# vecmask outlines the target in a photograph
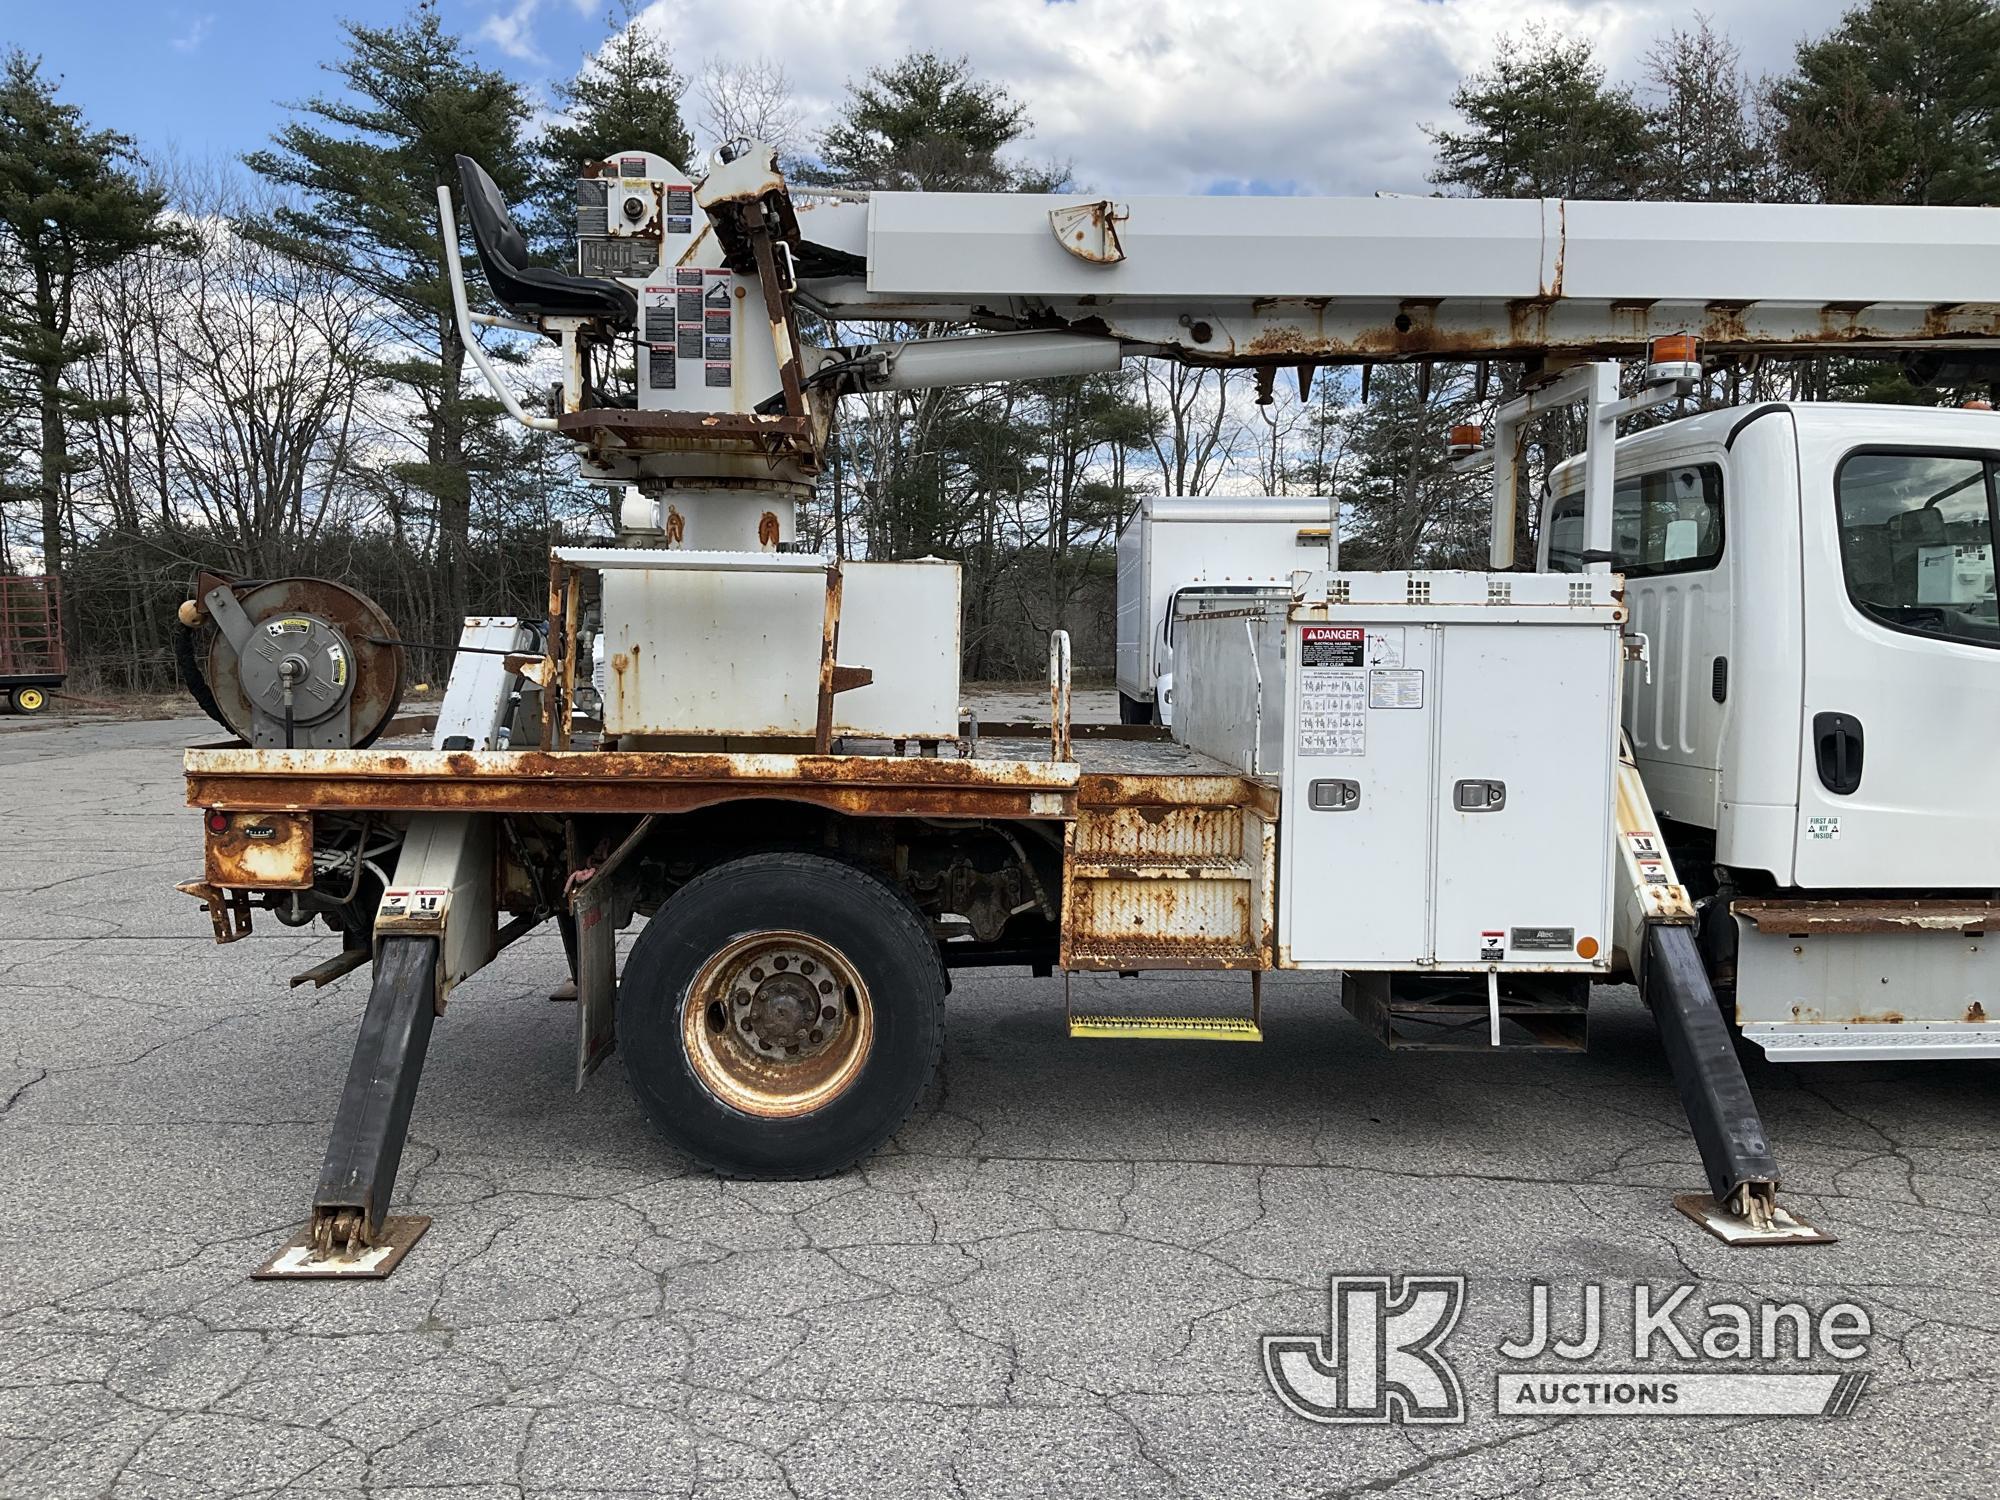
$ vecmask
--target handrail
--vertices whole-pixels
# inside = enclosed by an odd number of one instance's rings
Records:
[[[1261,732],[1263,709],[1264,681],[1258,656],[1255,628],[1252,618],[1245,616],[1244,623],[1254,681],[1254,690],[1249,761],[1249,774],[1253,776],[1261,774]]]
[[[1071,645],[1068,631],[1057,628],[1050,635],[1049,680],[1051,695],[1051,762],[1066,762],[1073,759],[1071,727]]]

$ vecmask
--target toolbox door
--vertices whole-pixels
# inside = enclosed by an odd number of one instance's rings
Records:
[[[1441,968],[1482,968],[1494,963],[1575,968],[1609,953],[1612,775],[1615,762],[1617,635],[1605,625],[1451,624],[1444,628],[1437,681],[1438,755],[1433,794],[1437,828],[1433,950]]]

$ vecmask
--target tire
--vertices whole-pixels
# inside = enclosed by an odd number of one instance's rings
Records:
[[[18,713],[30,715],[41,713],[47,707],[47,693],[40,687],[31,685],[14,688],[11,694],[13,710]]]
[[[1127,725],[1149,725],[1155,723],[1155,708],[1152,703],[1133,698],[1121,691],[1119,697],[1120,723]]]
[[[642,1110],[671,1144],[719,1174],[731,1177],[809,1179],[837,1173],[883,1145],[909,1117],[936,1073],[942,1048],[946,978],[934,938],[916,909],[898,891],[866,872],[820,855],[767,852],[744,857],[703,873],[664,904],[640,933],[617,993],[617,1031],[629,1078]],[[689,993],[699,980],[707,1000]]]

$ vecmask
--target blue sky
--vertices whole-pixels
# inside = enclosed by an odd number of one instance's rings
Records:
[[[281,103],[305,98],[334,84],[319,66],[342,51],[342,18],[380,25],[408,14],[408,0],[177,0],[164,4],[124,0],[0,0],[0,40],[42,56],[49,71],[62,75],[64,96],[84,106],[94,123],[122,130],[152,148],[171,144],[192,157],[235,155],[260,144],[286,117]],[[581,11],[568,0],[536,8],[534,39],[548,66],[509,56],[497,41],[480,35],[480,27],[505,20],[510,8],[485,0],[439,0],[441,14],[484,62],[536,83],[573,70],[586,48],[603,39],[608,1]]]
[[[1798,40],[1836,22],[1845,0],[1081,0],[1053,6],[1038,0],[647,0],[642,20],[666,38],[684,73],[697,74],[704,59],[767,60],[785,69],[808,137],[828,120],[848,81],[914,47],[966,55],[1028,106],[1037,129],[1024,154],[1069,162],[1080,185],[1125,193],[1423,191],[1431,156],[1421,125],[1450,118],[1449,93],[1461,75],[1488,60],[1496,37],[1536,21],[1592,38],[1615,77],[1637,80],[1645,52],[1669,26],[1688,26],[1697,5],[1736,40],[1752,73],[1784,69]],[[386,23],[408,12],[404,0],[0,0],[0,40],[39,54],[94,122],[197,159],[230,158],[261,144],[286,117],[282,105],[333,85],[319,65],[341,52],[340,18]],[[613,0],[438,0],[442,16],[479,58],[528,84],[538,99],[604,37]]]

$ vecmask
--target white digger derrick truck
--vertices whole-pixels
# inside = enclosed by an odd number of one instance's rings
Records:
[[[1699,359],[1902,348],[1974,358],[2000,335],[1991,288],[2000,212],[1439,200],[1102,199],[1016,194],[793,195],[766,147],[748,147],[695,174],[638,149],[582,169],[575,272],[536,269],[488,177],[463,159],[460,202],[438,192],[445,245],[463,212],[499,312],[476,312],[448,256],[469,353],[515,418],[569,440],[587,479],[626,490],[615,539],[552,550],[547,618],[469,620],[431,749],[370,748],[394,714],[403,664],[395,632],[365,600],[329,581],[201,579],[183,614],[183,657],[202,702],[242,743],[187,753],[187,790],[207,829],[205,878],[190,882],[224,942],[247,934],[253,910],[341,931],[344,952],[303,977],[323,981],[372,961],[372,984],[307,1231],[266,1268],[276,1275],[385,1274],[422,1225],[387,1213],[432,1023],[456,985],[541,920],[561,925],[578,994],[578,1085],[616,1044],[644,1111],[675,1145],[725,1174],[791,1176],[834,1172],[888,1139],[937,1067],[949,968],[980,963],[1069,971],[1222,970],[1245,975],[1243,1016],[1068,1015],[1072,1035],[1261,1041],[1260,976],[1280,968],[1339,971],[1339,998],[1383,1035],[1480,1046],[1578,1044],[1591,985],[1633,978],[1657,1020],[1711,1191],[1688,1212],[1728,1239],[1815,1238],[1775,1204],[1778,1171],[1710,984],[1691,900],[1619,731],[1621,685],[1641,649],[1615,557],[1617,416],[1687,390]],[[1176,744],[1071,734],[1066,638],[1051,641],[1051,723],[979,733],[959,713],[957,567],[940,562],[840,561],[801,549],[795,530],[843,393],[1109,371],[1131,355],[1286,372],[1376,360],[1518,360],[1529,372],[1512,430],[1539,400],[1585,398],[1591,417],[1576,572],[1363,573],[1308,566],[1281,600],[1204,610],[1175,645]],[[546,336],[563,352],[561,385],[524,401],[480,348],[480,325]],[[825,348],[801,341],[798,318],[973,331]],[[1621,401],[1611,359],[1698,337]],[[1512,463],[1496,467],[1495,547],[1513,545]],[[576,703],[595,658],[600,727],[581,734]],[[644,917],[621,975],[616,934]]]

